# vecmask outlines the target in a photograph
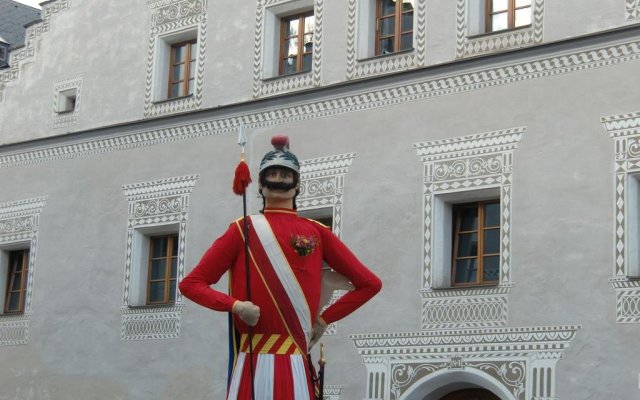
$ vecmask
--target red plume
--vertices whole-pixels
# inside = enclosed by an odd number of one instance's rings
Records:
[[[288,136],[284,135],[276,135],[272,137],[271,143],[276,149],[283,150],[288,150],[289,148],[289,140]]]
[[[239,163],[236,168],[235,173],[233,184],[233,190],[235,194],[239,195],[243,195],[247,187],[252,180],[251,179],[249,168],[246,162],[242,159]]]

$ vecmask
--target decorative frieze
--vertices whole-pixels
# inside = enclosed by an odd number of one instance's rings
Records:
[[[17,315],[0,315],[0,346],[27,344],[29,336],[29,328],[31,316],[33,314],[32,305],[35,272],[37,264],[36,260],[39,220],[40,215],[47,200],[47,196],[4,203],[0,203],[0,249],[22,243],[29,251],[27,271],[27,281],[23,314]],[[4,294],[4,288],[0,289]]]
[[[544,0],[534,0],[532,3],[532,17],[531,26],[488,34],[484,34],[473,36],[469,30],[470,20],[469,22],[472,4],[477,4],[482,8],[481,12],[484,13],[485,2],[474,1],[470,0],[457,0],[457,35],[456,58],[461,58],[483,54],[497,52],[535,45],[542,44],[543,40]]]
[[[140,278],[144,273],[143,269],[147,267],[138,261],[142,258],[135,254],[144,250],[137,245],[139,237],[147,230],[177,225],[178,241],[177,268],[177,283],[184,277],[185,269],[186,234],[189,196],[198,179],[198,174],[132,184],[122,187],[129,204],[129,210],[123,303],[122,310],[122,340],[165,339],[179,337],[181,312],[184,306],[182,295],[178,290],[175,295],[175,304],[163,306],[139,306],[134,299],[140,297],[136,291],[140,291]]]
[[[377,89],[361,93],[350,94],[298,104],[272,108],[251,113],[205,121],[165,127],[147,131],[137,131],[113,137],[80,141],[70,144],[44,147],[34,150],[14,152],[0,156],[0,167],[4,168],[54,160],[102,153],[110,151],[124,150],[174,141],[218,134],[235,133],[240,126],[255,128],[279,125],[298,121],[338,115],[389,106],[394,106],[403,103],[533,79],[612,65],[640,58],[640,39],[583,51],[574,52],[496,67]]]
[[[340,400],[340,397],[344,386],[340,385],[325,385],[324,388],[324,399],[322,400]]]
[[[440,290],[435,291],[421,290],[422,300],[422,314],[421,325],[422,329],[442,329],[476,327],[484,327],[505,326],[507,319],[507,303],[509,287],[491,287],[487,288]]]
[[[626,0],[625,3],[625,16],[626,20],[631,21],[635,20],[640,18],[640,0]]]
[[[372,334],[351,335],[352,339],[367,368],[367,400],[388,400],[423,398],[450,379],[454,382],[461,376],[472,376],[497,392],[518,400],[555,398],[555,386],[556,364],[574,337],[579,326],[554,326],[548,327],[497,328],[453,330],[444,330],[414,333]]]
[[[638,232],[640,210],[638,206],[640,191],[640,112],[609,116],[601,118],[605,130],[614,141],[614,152],[615,156],[613,173],[615,182],[614,189],[615,206],[614,217],[615,224],[613,269],[610,281],[616,293],[616,319],[618,323],[640,323],[640,266],[640,260],[638,256]]]

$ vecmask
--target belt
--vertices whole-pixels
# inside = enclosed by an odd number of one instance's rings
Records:
[[[291,337],[287,335],[279,334],[264,334],[254,333],[252,342],[254,354],[274,354],[283,355],[302,354]],[[249,343],[247,334],[242,334],[240,341],[240,351],[247,353],[249,352]]]

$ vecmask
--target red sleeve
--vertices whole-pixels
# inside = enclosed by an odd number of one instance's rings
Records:
[[[348,292],[325,310],[321,316],[322,320],[328,324],[341,319],[350,314],[369,300],[382,289],[382,283],[380,279],[356,258],[343,242],[338,239],[328,228],[322,228],[323,258],[334,270],[348,278],[350,282],[354,285],[355,289]]]
[[[218,282],[222,275],[233,266],[238,255],[243,247],[243,241],[234,222],[225,233],[213,243],[211,247],[207,250],[200,261],[196,266],[179,284],[179,289],[184,296],[201,305],[217,311],[226,311],[230,312],[236,299],[222,292],[213,289],[209,286]]]

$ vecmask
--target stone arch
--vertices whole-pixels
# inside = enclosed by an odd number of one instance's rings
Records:
[[[508,389],[497,380],[489,375],[477,370],[470,369],[453,371],[449,370],[441,370],[428,375],[414,383],[411,388],[407,390],[399,400],[438,400],[443,396],[453,391],[466,388],[480,388],[488,390],[492,392],[502,400],[518,400],[508,390]]]

